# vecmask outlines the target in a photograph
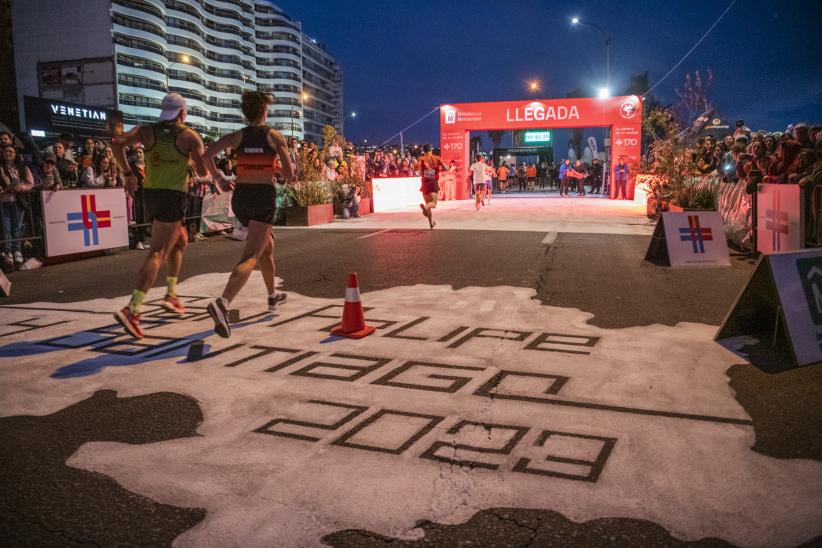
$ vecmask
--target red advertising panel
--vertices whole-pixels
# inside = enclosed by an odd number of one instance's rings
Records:
[[[457,199],[466,199],[469,195],[467,176],[469,131],[597,127],[611,127],[611,165],[612,169],[619,157],[624,156],[629,166],[638,161],[641,151],[641,131],[642,109],[641,99],[636,96],[622,96],[603,99],[589,98],[452,104],[441,106],[441,137],[440,142],[443,162],[447,165],[452,160],[456,162],[458,171]],[[627,196],[633,198],[633,188],[631,184]],[[611,196],[614,197],[613,178],[612,183]]]

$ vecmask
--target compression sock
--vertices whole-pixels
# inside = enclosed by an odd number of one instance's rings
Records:
[[[177,278],[175,277],[167,277],[167,294],[172,297],[176,297],[178,295],[176,294]]]
[[[128,307],[133,314],[139,314],[141,306],[146,294],[139,290],[135,289],[132,294],[131,298],[129,302]]]

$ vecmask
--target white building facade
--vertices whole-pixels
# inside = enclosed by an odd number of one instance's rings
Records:
[[[13,0],[12,11],[18,98],[22,114],[23,96],[30,95],[122,110],[126,126],[156,121],[161,100],[167,91],[176,91],[188,98],[188,124],[213,137],[235,130],[244,124],[239,106],[242,90],[255,89],[273,93],[277,101],[270,110],[269,124],[281,132],[321,143],[322,127],[327,124],[343,131],[342,72],[338,62],[315,40],[303,34],[301,24],[266,0],[85,0],[72,4],[70,11],[64,10],[68,3],[58,0]]]

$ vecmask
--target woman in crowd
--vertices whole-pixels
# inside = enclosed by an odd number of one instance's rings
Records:
[[[56,156],[52,153],[48,153],[44,156],[43,163],[41,181],[43,190],[52,191],[58,191],[62,189],[62,181],[59,172],[56,167]]]
[[[776,153],[777,147],[777,141],[775,135],[771,134],[770,135],[766,135],[763,141],[765,148],[766,153],[768,156],[772,156]]]
[[[89,137],[84,140],[83,149],[80,156],[87,156],[91,158],[95,164],[96,163],[98,155],[94,139]]]
[[[400,163],[398,174],[401,177],[407,177],[411,176],[410,164],[407,159],[403,158]]]
[[[24,212],[18,205],[18,194],[30,190],[34,187],[34,181],[32,173],[25,164],[13,145],[5,145],[2,150],[2,166],[0,166],[0,220],[3,228],[4,240],[2,252],[2,258],[5,266],[9,268],[15,265],[20,266],[24,262],[21,250],[21,229]]]
[[[77,186],[79,178],[79,173],[77,163],[67,158],[66,155],[65,146],[60,142],[55,142],[52,148],[56,159],[56,165],[64,186],[68,188],[72,188]]]
[[[129,157],[129,163],[130,169],[137,180],[137,185],[132,195],[133,199],[133,220],[135,224],[141,225],[146,223],[146,219],[143,190],[143,183],[146,174],[145,153],[142,146],[137,146],[133,148]],[[143,250],[150,247],[148,228],[141,226],[133,229],[133,239],[135,249]]]
[[[337,177],[336,166],[336,162],[334,158],[329,158],[326,162],[325,179],[332,181],[336,181]],[[316,159],[319,161],[319,158]]]

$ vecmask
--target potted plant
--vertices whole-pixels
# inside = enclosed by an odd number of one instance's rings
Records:
[[[716,210],[716,185],[719,181],[714,177],[707,176],[689,178],[685,180],[677,195],[672,201],[669,207],[669,211],[679,211]]]
[[[663,211],[669,209],[671,205],[675,207],[689,195],[686,189],[686,179],[692,171],[692,159],[690,149],[680,136],[680,128],[670,111],[658,108],[650,111],[643,121],[644,130],[650,137],[652,141],[649,146],[651,159],[644,167],[644,171],[655,175],[647,182],[648,190],[647,212],[649,217],[655,218]]]
[[[334,215],[331,196],[326,182],[316,181],[303,181],[287,186],[288,197],[291,204],[286,210],[286,226],[310,226],[329,223],[333,222]]]

